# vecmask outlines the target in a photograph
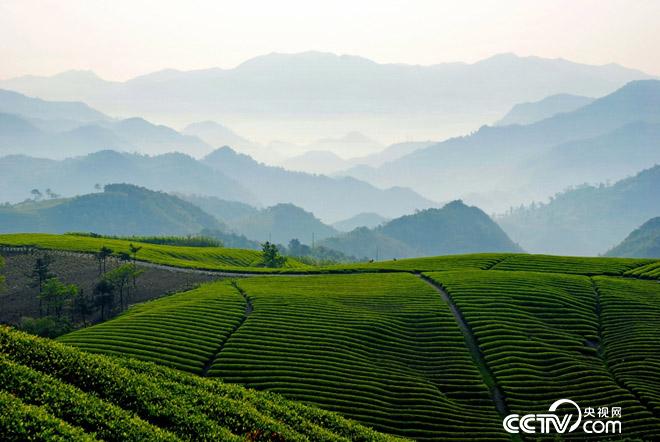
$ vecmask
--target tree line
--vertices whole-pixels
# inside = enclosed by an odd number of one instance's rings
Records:
[[[112,312],[123,312],[128,306],[132,296],[138,288],[138,278],[145,271],[137,268],[137,255],[142,247],[129,244],[129,252],[116,252],[104,246],[95,255],[98,265],[98,276],[90,293],[86,293],[80,286],[63,282],[52,270],[53,256],[47,253],[37,257],[31,271],[26,275],[31,279],[30,287],[34,289],[39,303],[39,318],[22,318],[20,328],[32,333],[48,337],[56,337],[73,329],[75,324],[88,325],[91,318],[98,314],[102,322]],[[109,269],[108,264],[111,258],[118,260],[120,265]]]

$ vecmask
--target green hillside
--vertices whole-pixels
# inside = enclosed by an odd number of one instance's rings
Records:
[[[649,220],[635,230],[623,241],[618,245],[610,250],[604,255],[608,256],[632,257],[653,258],[660,258],[660,217],[656,217]]]
[[[270,241],[280,244],[287,244],[292,239],[298,239],[305,243],[311,243],[313,238],[320,240],[336,234],[336,230],[322,222],[312,214],[292,204],[278,204],[248,215],[242,218],[234,220],[228,224],[236,231],[251,239],[259,241]]]
[[[137,361],[89,354],[48,340],[32,337],[0,326],[0,432],[3,441],[44,440],[105,441],[172,441],[185,440],[208,441],[281,440],[304,441],[387,441],[395,438],[378,433],[331,413],[286,400],[272,393],[265,394]]]
[[[71,198],[40,201],[29,201],[0,209],[0,232],[4,233],[29,231],[36,232],[62,233],[69,231],[93,231],[97,233],[112,235],[176,235],[195,234],[204,229],[221,229],[222,225],[211,216],[192,204],[170,195],[127,184],[105,185],[104,191]]]
[[[408,258],[413,257],[488,252],[518,252],[522,251],[490,217],[477,207],[468,206],[458,200],[447,204],[439,209],[427,209],[394,219],[373,229],[364,227],[324,240],[321,244],[349,255],[377,259]]]
[[[658,260],[611,258],[580,258],[517,254],[480,254],[425,258],[331,267],[319,271],[366,272],[358,274],[291,276],[264,276],[219,282],[138,306],[116,319],[61,337],[61,341],[95,353],[127,355],[194,373],[281,394],[291,399],[312,403],[382,431],[419,440],[509,440],[500,423],[504,414],[542,412],[557,398],[570,398],[585,406],[622,406],[626,437],[649,439],[660,437],[660,384],[657,377],[660,350],[656,324],[660,319],[660,284],[629,277],[641,269],[660,265]]]
[[[6,234],[0,236],[0,246],[13,247],[33,247],[43,249],[89,253],[96,253],[104,246],[111,248],[115,253],[122,252],[129,253],[129,244],[134,243],[142,248],[137,256],[137,260],[176,267],[239,272],[265,272],[270,270],[261,267],[262,256],[260,251],[213,247],[189,247],[149,244],[126,240],[73,235],[33,234]],[[284,267],[290,269],[297,268],[303,270],[309,267],[288,257]]]

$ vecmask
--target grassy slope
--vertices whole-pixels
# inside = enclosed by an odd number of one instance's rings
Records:
[[[132,242],[136,245],[142,246],[142,250],[138,254],[138,260],[159,264],[187,268],[242,272],[269,272],[270,269],[253,266],[261,260],[261,252],[251,250],[209,247],[183,247]],[[6,234],[0,236],[0,245],[13,247],[28,246],[46,249],[92,253],[97,251],[103,246],[109,247],[116,252],[129,252],[130,241],[114,239],[87,237],[72,235],[34,234]],[[305,269],[309,267],[289,258],[285,267]]]
[[[360,440],[365,441],[384,441],[395,439],[373,431],[332,413],[294,403],[271,393],[260,393],[187,374],[148,363],[86,353],[48,340],[33,337],[2,327],[0,331],[0,432],[3,440],[103,440],[132,441],[155,440],[213,440],[234,441],[247,440],[338,441]]]

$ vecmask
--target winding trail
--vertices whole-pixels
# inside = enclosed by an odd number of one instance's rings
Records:
[[[449,307],[464,337],[468,349],[474,362],[482,376],[484,383],[488,386],[491,397],[499,414],[503,418],[510,414],[508,407],[505,401],[503,392],[497,383],[485,360],[484,356],[479,347],[475,336],[460,310],[442,286],[430,278],[422,274],[417,276],[437,291],[442,299]]]
[[[236,290],[244,299],[246,303],[244,314],[237,325],[232,330],[220,343],[216,350],[211,355],[204,366],[200,375],[204,377],[208,376],[208,373],[218,355],[221,351],[228,340],[233,336],[245,322],[253,311],[253,306],[249,298],[243,289],[234,282],[232,284]]]

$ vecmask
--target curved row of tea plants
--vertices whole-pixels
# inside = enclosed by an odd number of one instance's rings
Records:
[[[625,272],[625,275],[628,276],[651,279],[660,279],[660,260],[655,260],[655,261],[645,265],[634,268]]]
[[[290,398],[314,403],[362,422],[382,431],[422,440],[508,439],[501,428],[499,417],[478,370],[465,346],[464,339],[448,307],[433,289],[413,275],[402,273],[333,275],[298,277],[264,277],[241,279],[238,284],[253,304],[254,310],[242,326],[229,338],[208,373],[227,381],[281,393]]]
[[[655,261],[648,259],[614,258],[590,257],[572,257],[545,255],[511,254],[506,257],[491,268],[493,270],[527,271],[538,272],[547,272],[569,274],[592,275],[621,275],[628,271]]]
[[[0,330],[0,435],[6,441],[43,440],[104,440],[108,441],[181,440],[208,441],[273,440],[310,441],[389,441],[395,437],[378,433],[333,413],[298,404],[271,393],[261,393],[140,361],[86,353],[56,342],[29,336],[2,326]]]
[[[246,308],[246,301],[228,281],[204,285],[194,290],[175,294],[136,306],[116,318],[92,327],[84,328],[59,338],[62,342],[69,343],[85,350],[97,353],[125,355],[140,359],[159,363],[190,372],[200,374],[222,344],[243,320]]]
[[[488,366],[504,394],[507,405],[512,412],[522,414],[547,412],[550,403],[562,398],[572,399],[583,407],[622,407],[625,436],[630,437],[660,438],[660,420],[627,389],[620,385],[609,370],[605,360],[598,354],[599,342],[599,321],[597,313],[597,296],[590,278],[582,276],[527,272],[499,271],[430,272],[429,276],[443,287],[462,313],[477,340]],[[629,343],[631,354],[641,356],[644,348],[632,339]],[[628,336],[633,337],[635,333],[629,330]]]
[[[617,379],[630,390],[660,419],[660,283],[651,281],[640,281],[620,278],[596,277],[594,278],[600,297],[602,330],[604,354],[611,370]]]
[[[60,235],[52,234],[28,234],[0,234],[0,246],[13,247],[30,247],[63,251],[90,253],[97,253],[101,247],[109,247],[116,253],[121,252],[130,253],[129,244],[133,244],[142,247],[137,256],[137,260],[175,267],[222,271],[261,273],[267,273],[274,270],[258,266],[263,258],[261,252],[252,250],[212,247],[201,247],[175,246],[133,242],[128,240],[82,236],[71,234]],[[296,268],[305,269],[310,267],[288,257],[283,268]]]

